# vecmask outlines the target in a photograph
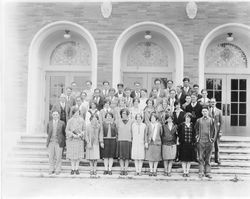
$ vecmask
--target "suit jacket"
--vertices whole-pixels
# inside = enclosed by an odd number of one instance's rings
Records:
[[[73,96],[69,96],[69,99],[66,99],[66,103],[68,104],[70,108],[76,104],[75,99]]]
[[[126,97],[126,96],[124,92],[122,94],[123,99],[124,98]],[[118,93],[118,91],[115,95],[115,97],[119,98]]]
[[[134,89],[131,93],[130,97],[133,98],[137,97],[136,96],[136,93]],[[140,92],[139,90],[139,94],[138,98],[142,97],[141,96]]]
[[[212,117],[212,111],[213,110],[209,109],[209,116],[213,118],[215,123],[216,131],[218,133],[220,132],[221,134],[221,129],[223,121],[222,116],[222,111],[216,107],[215,106],[214,117]]]
[[[202,117],[202,106],[197,102],[196,106],[192,107],[191,102],[186,108],[186,112],[188,112],[192,114],[192,121],[194,125],[197,119]]]
[[[65,107],[66,117],[66,123],[70,117],[70,111],[71,109],[68,103],[65,103]],[[54,104],[52,108],[52,110],[57,110],[59,112],[60,116],[61,117],[61,108],[62,108],[60,103],[59,102],[55,104]],[[61,119],[63,118],[61,118],[59,118]]]
[[[159,93],[160,94],[156,96],[159,98],[160,96],[160,98],[167,97],[166,93],[164,89],[160,89]],[[152,96],[152,92],[151,90],[149,97],[151,98],[153,95]]]
[[[108,126],[109,124],[105,122],[104,121],[101,125],[101,133],[104,139],[105,138],[106,138],[108,134]],[[110,124],[111,126],[111,137],[113,138],[117,138],[118,136],[118,130],[116,125],[114,122]]]
[[[109,88],[106,92],[106,89],[102,89],[102,93],[101,91],[102,97],[104,97],[105,98],[109,96]]]
[[[101,108],[102,110],[104,105],[104,101],[105,99],[101,96],[99,96],[99,101],[98,103],[95,99],[95,96],[93,96],[92,100],[96,102],[97,104],[97,108],[100,112]]]
[[[183,111],[180,112],[178,118],[176,113],[174,110],[173,115],[174,118],[173,121],[176,125],[182,124],[180,123],[184,122],[185,119],[184,118],[185,112]]]
[[[173,124],[171,131],[168,126],[168,124],[164,124],[163,127],[162,140],[162,144],[167,145],[175,145],[177,141],[177,125]]]
[[[148,144],[161,145],[162,143],[161,139],[162,131],[162,126],[158,121],[157,127],[157,131],[155,139],[155,141],[153,141],[153,128],[150,122],[147,126],[148,129],[147,132],[147,142]]]
[[[65,137],[65,123],[63,121],[59,120],[57,126],[56,136],[57,136],[59,146],[61,147],[65,147],[66,144],[65,143],[66,138]],[[50,140],[52,136],[53,130],[53,120],[51,121],[47,124],[47,133],[48,135],[46,145],[48,147]]]
[[[213,119],[209,117],[210,121],[210,125],[209,138],[210,142],[213,142],[215,139],[217,135],[216,131],[215,130],[215,124]],[[201,131],[201,124],[202,118],[199,118],[196,123],[195,126],[196,137],[196,141],[198,142],[200,141]]]

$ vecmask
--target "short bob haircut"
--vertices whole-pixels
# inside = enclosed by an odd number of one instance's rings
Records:
[[[146,100],[146,104],[148,105],[148,102],[151,101],[152,102],[152,106],[154,106],[154,100],[149,98],[149,99]]]
[[[172,114],[166,114],[165,116],[165,120],[166,122],[168,118],[171,118],[173,120],[174,119]]]
[[[127,108],[123,108],[122,110],[121,108],[120,115],[122,118],[122,113],[125,112],[126,112],[127,117],[128,116],[130,112],[129,111]]]
[[[141,119],[143,119],[143,116],[139,113],[138,112],[135,116],[135,120],[137,120],[140,115]]]
[[[143,92],[147,93],[147,89],[144,88],[139,91],[145,91]]]
[[[52,109],[51,113],[52,115],[55,111],[56,112],[60,115],[59,111],[56,109]]]
[[[74,115],[78,110],[79,112],[79,108],[75,107],[73,107],[72,110],[72,115]]]
[[[108,112],[105,114],[105,117],[106,119],[109,114],[113,119],[114,117],[114,116],[112,112]]]
[[[140,99],[138,98],[134,98],[133,101],[133,105],[136,100],[139,102],[137,103],[140,103]]]
[[[99,120],[99,118],[98,114],[92,114],[90,118],[90,120],[91,122],[94,117],[98,119],[96,120]]]
[[[191,113],[187,112],[184,116],[185,120],[188,116],[191,120],[192,118],[193,117]]]
[[[152,112],[150,115],[149,119],[150,123],[153,116],[154,116],[157,121],[159,118],[157,114],[155,113],[157,112]]]
[[[110,88],[109,91],[109,93],[113,91],[113,92],[117,92],[116,91],[114,88]]]

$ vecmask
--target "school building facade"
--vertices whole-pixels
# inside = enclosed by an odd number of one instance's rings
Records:
[[[101,2],[78,2],[74,3],[58,2],[30,3],[18,2],[5,4],[4,44],[5,48],[5,105],[5,132],[17,132],[31,134],[46,133],[45,128],[48,118],[50,104],[74,81],[82,88],[86,80],[91,80],[94,88],[102,85],[102,81],[108,80],[115,89],[117,83],[121,82],[132,88],[134,81],[140,81],[143,87],[150,90],[155,78],[163,78],[172,79],[175,85],[182,84],[183,77],[190,77],[191,85],[197,83],[200,87],[208,90],[209,96],[217,99],[219,108],[223,110],[224,126],[224,135],[250,136],[250,67],[248,61],[250,57],[250,2],[198,2],[194,3],[184,2],[113,2],[105,5]]]

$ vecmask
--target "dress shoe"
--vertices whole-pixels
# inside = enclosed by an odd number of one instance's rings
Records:
[[[165,170],[164,172],[164,176],[168,176],[168,174]]]
[[[78,168],[76,171],[75,169],[75,174],[78,175],[80,174]]]
[[[186,177],[190,177],[190,174],[188,173],[186,173]]]
[[[218,163],[216,164],[221,165],[221,162],[218,160],[216,160],[215,163]]]
[[[204,174],[200,173],[199,176],[199,178],[203,178],[204,176]]]
[[[168,177],[171,177],[173,175],[170,173],[168,173]]]
[[[74,170],[71,170],[71,173],[69,174],[74,175]]]
[[[157,176],[157,172],[154,172],[153,175],[155,178]]]
[[[207,174],[204,176],[210,179],[213,177],[209,174]]]
[[[124,171],[122,171],[121,170],[120,175],[124,175]]]
[[[124,171],[124,175],[127,176],[128,175],[128,171]]]
[[[112,171],[108,171],[108,174],[111,175],[112,175]]]
[[[54,174],[54,171],[50,171],[49,174],[50,175]]]
[[[153,172],[149,172],[149,176],[152,176],[153,174]]]
[[[106,175],[108,174],[108,171],[106,169],[103,174]]]
[[[186,177],[186,173],[183,173],[183,177]]]

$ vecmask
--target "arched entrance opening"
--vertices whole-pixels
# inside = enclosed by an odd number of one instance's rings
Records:
[[[93,87],[96,87],[97,81],[97,48],[94,39],[88,30],[87,30],[78,24],[67,21],[58,21],[47,25],[40,30],[35,36],[32,41],[29,50],[28,82],[27,114],[27,132],[31,134],[45,132],[45,125],[48,121],[49,117],[49,109],[61,93],[65,92],[65,88],[74,80],[80,88],[86,80],[91,80],[93,83]],[[67,39],[64,36],[65,30],[70,30],[71,37]]]
[[[113,53],[113,88],[119,83],[121,82],[133,89],[133,84],[135,81],[139,81],[143,87],[150,90],[155,78],[164,78],[173,80],[175,85],[182,83],[183,73],[183,49],[179,39],[173,31],[165,26],[165,25],[154,22],[142,22],[133,25],[124,31],[119,37],[115,45]],[[149,33],[151,35],[151,39],[146,39],[144,35]]]
[[[248,106],[250,102],[250,69],[249,65],[250,55],[250,48],[248,44],[250,41],[250,27],[242,24],[232,23],[228,23],[220,26],[211,31],[205,38],[202,43],[199,56],[199,82],[202,88],[206,88],[208,91],[208,98],[215,97],[218,103],[217,106],[222,110],[224,123],[223,127],[224,135],[249,136],[250,122],[250,109]],[[228,38],[228,33],[232,33],[231,38]]]

